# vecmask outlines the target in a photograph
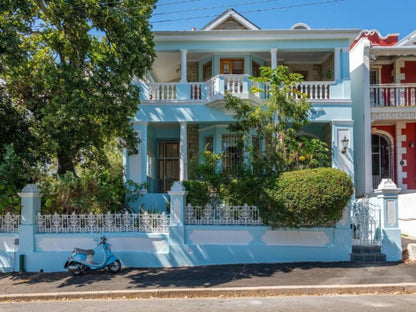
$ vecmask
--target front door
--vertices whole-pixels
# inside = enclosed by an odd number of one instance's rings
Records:
[[[179,159],[180,159],[179,150],[180,146],[178,141],[160,141],[159,144],[159,163],[158,161],[159,168],[158,189],[159,193],[165,193],[171,189],[173,182],[178,181],[180,176]]]
[[[391,153],[391,147],[383,136],[377,135],[372,135],[372,170],[373,184],[373,188],[377,188],[382,179],[389,178],[393,179],[393,163]]]

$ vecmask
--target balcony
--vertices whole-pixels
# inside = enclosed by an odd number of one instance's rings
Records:
[[[407,84],[405,83],[401,83],[399,84],[376,84],[370,85],[370,102],[372,107],[411,107],[416,105],[416,84],[412,83]]]
[[[162,103],[171,104],[188,102],[195,103],[207,103],[223,99],[227,91],[233,95],[242,99],[249,99],[255,101],[259,101],[267,99],[266,86],[252,83],[247,74],[239,75],[226,75],[222,74],[216,76],[205,82],[192,82],[188,83],[172,82],[145,82],[141,81],[140,85],[142,89],[141,98],[142,103]],[[329,81],[306,81],[298,85],[297,89],[306,94],[311,101],[323,101],[342,98],[335,95],[333,90],[338,89],[336,83]],[[253,94],[249,89],[254,86],[265,91]]]

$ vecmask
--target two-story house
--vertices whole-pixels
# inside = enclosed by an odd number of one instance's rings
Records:
[[[199,161],[200,154],[205,147],[217,153],[224,153],[225,157],[222,166],[233,166],[233,161],[239,161],[244,151],[236,147],[237,136],[226,128],[233,121],[232,112],[225,109],[224,96],[227,91],[238,97],[259,106],[265,101],[266,93],[252,94],[250,76],[258,76],[260,66],[270,66],[274,68],[281,64],[288,66],[291,71],[303,74],[304,82],[298,87],[308,95],[313,107],[310,116],[311,123],[301,134],[322,139],[330,146],[332,165],[354,176],[353,157],[353,128],[350,73],[349,68],[349,47],[360,31],[355,29],[311,29],[308,25],[301,23],[294,25],[291,29],[279,30],[263,30],[230,8],[200,30],[178,31],[154,31],[156,58],[152,68],[144,80],[138,81],[142,89],[139,108],[133,121],[134,127],[141,142],[137,147],[137,154],[125,155],[126,177],[138,183],[147,182],[149,189],[144,201],[149,208],[163,207],[163,196],[170,188],[174,180],[187,180],[191,161]],[[253,131],[252,140],[261,148],[265,147],[264,142],[260,142]]]
[[[416,44],[416,31],[398,42],[398,34],[392,34],[382,37],[377,30],[363,31],[359,37],[354,43],[351,52],[351,64],[356,66],[352,70],[353,83],[355,83],[353,95],[356,126],[357,193],[371,193],[377,186],[383,178],[391,178],[402,190],[416,190],[416,184]]]
[[[399,41],[398,34],[390,34],[384,37],[377,30],[363,31],[353,44],[351,50],[351,67],[354,129],[355,142],[356,184],[356,193],[371,195],[383,178],[391,178],[401,190],[399,197],[399,217],[404,220],[400,226],[403,232],[412,235],[416,235],[415,229],[409,232],[406,228],[411,224],[405,221],[415,218],[414,206],[416,201],[416,59],[416,31]]]

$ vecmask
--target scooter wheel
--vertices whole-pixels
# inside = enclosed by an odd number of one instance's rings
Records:
[[[71,263],[68,267],[69,271],[71,272],[73,276],[77,276],[81,275],[84,271],[84,266],[82,264],[78,263]]]
[[[115,260],[115,261],[108,265],[108,268],[110,272],[115,273],[119,272],[121,268],[121,264],[119,260]]]

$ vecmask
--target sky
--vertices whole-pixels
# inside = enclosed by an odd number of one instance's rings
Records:
[[[312,29],[377,29],[383,36],[389,33],[399,33],[401,39],[416,29],[416,0],[256,0],[159,0],[151,21],[154,30],[191,30],[193,26],[198,30],[204,26],[227,9],[232,8],[245,17],[261,29],[289,29],[295,24],[300,22],[308,24]]]

